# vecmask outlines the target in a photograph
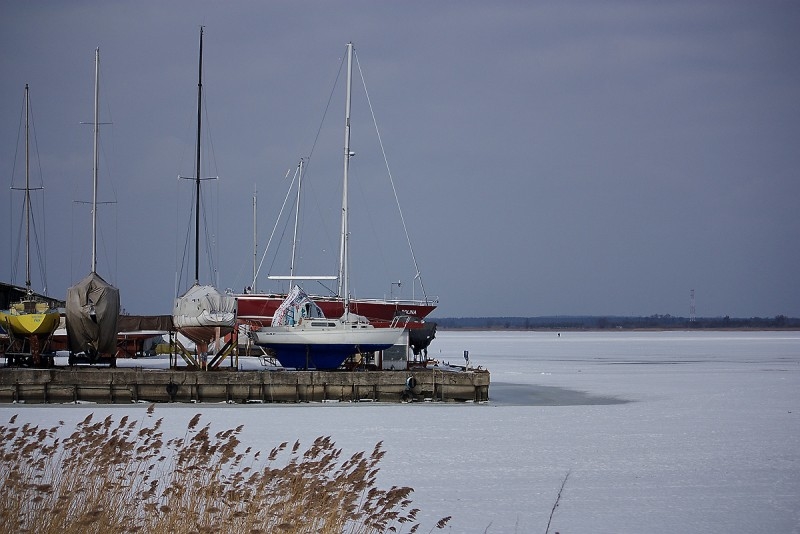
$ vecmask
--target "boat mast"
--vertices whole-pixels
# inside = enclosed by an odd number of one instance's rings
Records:
[[[344,300],[344,310],[345,316],[349,316],[348,257],[347,249],[348,245],[348,186],[349,160],[354,154],[350,149],[350,123],[351,101],[352,66],[353,45],[351,41],[347,46],[347,71],[345,117],[344,152],[344,166],[343,181],[341,235],[340,250],[339,281],[339,294]]]
[[[298,167],[298,182],[296,203],[294,227],[291,258],[290,269],[290,286],[294,281],[294,270],[296,254],[297,237],[297,233],[299,221],[299,216],[301,196],[302,179],[304,162],[301,157]]]
[[[94,104],[94,120],[93,124],[94,136],[93,171],[93,186],[92,209],[92,242],[91,265],[91,272],[95,274],[97,265],[96,248],[96,230],[97,208],[98,166],[99,168],[99,123],[98,119],[99,113],[99,69],[100,57],[99,48],[96,48],[95,63],[95,81]]]
[[[30,264],[30,246],[29,242],[30,232],[30,200],[29,157],[29,87],[27,83],[25,86],[25,170],[26,174],[25,197],[25,207],[26,225],[25,229],[26,239],[26,286],[28,295],[32,292],[31,287]]]
[[[251,292],[256,293],[257,261],[257,185],[254,183],[253,206],[253,280],[251,288]]]
[[[196,172],[196,190],[195,221],[195,284],[199,284],[199,238],[200,218],[199,214],[200,206],[200,184],[201,180],[200,176],[201,154],[201,125],[202,93],[202,73],[203,31],[204,27],[200,26],[199,56],[198,81],[197,116],[196,160],[195,170]]]

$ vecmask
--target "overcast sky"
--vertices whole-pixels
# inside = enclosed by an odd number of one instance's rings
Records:
[[[792,1],[690,1],[682,2],[455,2],[153,1],[119,2],[4,1],[0,6],[0,158],[3,220],[1,279],[24,285],[24,262],[18,259],[22,194],[8,189],[24,185],[23,147],[18,143],[25,83],[30,84],[35,140],[33,182],[46,188],[33,199],[43,210],[37,225],[50,295],[60,297],[90,270],[90,207],[92,174],[92,127],[80,123],[93,120],[94,49],[101,54],[101,123],[101,156],[99,201],[100,232],[98,273],[120,288],[122,306],[132,314],[169,314],[174,296],[193,281],[193,250],[186,266],[184,249],[191,228],[192,183],[177,176],[193,176],[199,27],[204,24],[204,177],[219,176],[203,183],[205,245],[201,250],[201,282],[239,290],[251,283],[254,256],[253,194],[257,187],[257,259],[262,257],[299,159],[311,155],[304,186],[296,273],[328,276],[337,270],[344,112],[342,59],[347,41],[355,43],[357,64],[354,82],[351,181],[352,288],[357,297],[422,296],[361,81],[362,72],[426,294],[441,301],[434,316],[559,315],[689,315],[689,290],[695,289],[697,316],[800,316],[800,5]],[[258,290],[282,289],[267,274],[288,274],[292,223],[288,206],[259,272]],[[34,290],[43,286],[34,260]]]

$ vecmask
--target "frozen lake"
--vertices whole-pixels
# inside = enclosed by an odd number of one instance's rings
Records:
[[[219,404],[159,405],[155,412],[182,433],[189,419],[198,412],[218,430],[244,424],[243,442],[267,450],[283,441],[300,440],[305,447],[317,436],[330,435],[345,454],[367,449],[382,439],[386,452],[379,478],[381,486],[404,485],[414,488],[413,503],[422,509],[420,532],[427,532],[441,516],[453,515],[446,532],[543,533],[563,479],[570,473],[549,532],[639,533],[644,532],[800,532],[800,332],[587,332],[438,332],[428,355],[461,366],[463,350],[469,350],[471,364],[491,370],[490,402],[483,404],[375,404],[231,405]],[[18,412],[21,420],[46,425],[65,420],[69,429],[91,411],[100,417],[112,413],[144,417],[145,406],[80,405],[0,405],[3,421]]]

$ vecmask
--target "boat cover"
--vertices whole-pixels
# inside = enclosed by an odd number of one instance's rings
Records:
[[[169,315],[143,316],[139,315],[121,315],[118,320],[118,328],[119,332],[152,331],[163,331],[168,332],[174,330],[173,321],[173,317]]]
[[[184,295],[176,298],[173,313],[174,326],[178,329],[187,327],[222,326],[233,327],[235,320],[236,300],[231,296],[221,294],[217,289],[210,285],[204,285],[194,284]]]
[[[85,352],[89,354],[105,353],[114,354],[116,350],[120,298],[118,289],[107,283],[97,273],[92,272],[79,282],[68,289],[66,305],[66,323],[70,349],[75,353]]]
[[[299,322],[303,318],[323,318],[325,317],[321,309],[299,286],[295,285],[281,304],[276,310],[272,318],[272,326],[291,326]]]

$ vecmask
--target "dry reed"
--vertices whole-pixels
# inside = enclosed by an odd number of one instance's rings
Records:
[[[65,423],[46,429],[28,424],[16,424],[17,415],[0,427],[0,485],[3,489],[0,532],[86,534],[106,532],[133,533],[165,532],[176,533],[237,532],[248,533],[349,533],[416,532],[420,527],[415,518],[420,510],[412,507],[410,487],[377,488],[376,478],[384,451],[379,441],[370,455],[360,451],[345,459],[330,437],[318,437],[306,451],[301,451],[299,442],[280,444],[263,457],[261,451],[240,444],[241,426],[212,434],[209,424],[200,427],[200,414],[191,419],[182,437],[165,439],[161,420],[153,418],[154,406],[150,406],[142,423],[123,417],[116,423],[111,416],[97,422],[90,413],[66,439],[59,438]],[[432,528],[443,529],[450,518],[445,517]]]

